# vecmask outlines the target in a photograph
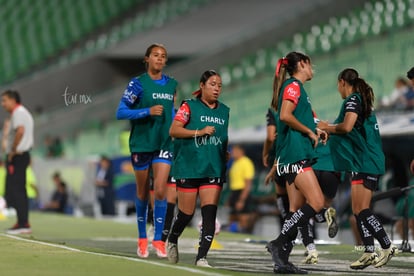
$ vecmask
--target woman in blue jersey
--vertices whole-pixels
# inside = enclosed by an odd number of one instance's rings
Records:
[[[384,156],[376,117],[373,110],[374,94],[372,88],[361,78],[356,70],[349,68],[342,71],[338,77],[338,90],[344,100],[338,117],[332,125],[325,122],[319,122],[318,127],[332,134],[330,140],[330,146],[333,163],[337,171],[352,172],[351,189],[352,208],[365,249],[364,254],[349,266],[353,269],[363,269],[370,265],[377,267],[385,265],[399,250],[391,242],[381,223],[370,210],[370,205],[373,192],[377,189],[379,176],[384,174],[385,168]],[[379,256],[375,253],[374,238],[376,238],[382,247]]]
[[[167,52],[164,46],[160,44],[152,44],[146,51],[144,59],[147,71],[140,76],[132,78],[124,92],[117,111],[117,119],[127,119],[131,121],[131,131],[129,141],[131,156],[131,161],[135,172],[137,192],[137,196],[135,202],[137,215],[138,235],[137,255],[141,258],[147,258],[149,254],[148,249],[148,242],[146,233],[147,211],[150,177],[149,172],[152,168],[154,180],[154,238],[151,244],[156,251],[158,257],[165,258],[166,254],[165,242],[161,240],[167,206],[166,197],[166,185],[172,160],[172,144],[169,129],[172,121],[174,110],[174,99],[177,83],[174,79],[162,73],[167,61]]]

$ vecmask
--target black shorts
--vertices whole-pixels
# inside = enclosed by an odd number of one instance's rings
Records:
[[[361,184],[366,188],[372,191],[376,191],[378,189],[379,175],[371,174],[364,173],[352,172],[351,183],[351,185],[361,185]]]
[[[290,164],[278,166],[277,171],[277,175],[280,176],[284,177],[287,182],[289,185],[293,183],[295,179],[298,174],[309,170],[312,170],[312,166],[315,162],[315,160],[312,160],[306,159]]]
[[[322,191],[324,195],[328,198],[332,199],[335,197],[339,184],[341,183],[340,178],[340,173],[334,172],[329,171],[315,170],[315,174],[317,178]]]
[[[221,190],[225,181],[224,180],[223,178],[218,177],[212,178],[202,178],[180,179],[176,179],[176,186],[178,191],[189,192],[197,192],[201,189],[210,188],[216,188]]]
[[[252,199],[250,195],[246,198],[244,206],[242,210],[237,211],[235,207],[238,201],[243,190],[232,190],[229,197],[230,214],[232,215],[239,214],[243,214],[250,213],[252,210]]]

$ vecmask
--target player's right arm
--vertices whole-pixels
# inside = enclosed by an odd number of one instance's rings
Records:
[[[214,126],[207,126],[200,130],[191,130],[184,127],[189,121],[191,112],[188,104],[185,101],[180,107],[173,121],[169,132],[171,137],[176,138],[190,138],[214,134],[215,130]]]
[[[345,134],[351,132],[358,119],[358,115],[362,113],[362,106],[358,99],[355,96],[348,99],[345,105],[345,116],[343,122],[336,124],[329,124],[326,122],[322,122],[318,123],[318,128],[319,128],[333,134]]]
[[[150,116],[158,116],[162,115],[163,109],[163,105],[155,105],[155,106],[138,109],[133,109],[134,104],[139,103],[143,95],[143,90],[142,86],[140,82],[137,78],[133,78],[129,83],[120,101],[116,114],[116,119],[120,120],[124,119],[131,120],[144,118]]]

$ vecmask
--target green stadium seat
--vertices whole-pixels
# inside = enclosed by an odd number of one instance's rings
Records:
[[[134,33],[133,24],[133,20],[129,20],[131,21],[127,21],[124,25],[121,26],[121,35],[122,39],[128,38],[129,37]]]
[[[192,86],[191,82],[187,81],[188,82],[183,82],[183,83],[179,85],[178,93],[179,93],[185,97],[190,95],[194,90],[192,90],[193,88],[193,84]]]
[[[255,59],[254,64],[258,72],[262,72],[265,71],[266,67],[266,61],[268,57],[267,54],[268,52],[264,49],[259,49],[255,54]]]
[[[222,66],[220,72],[224,81],[226,92],[222,96],[222,100],[231,107],[232,111],[231,127],[238,128],[254,124],[264,118],[255,115],[268,106],[271,96],[268,86],[272,83],[272,74],[258,77],[264,65],[266,72],[273,71],[277,60],[283,55],[291,50],[299,50],[304,46],[304,51],[312,56],[328,56],[323,61],[316,64],[317,72],[312,82],[306,85],[311,87],[312,98],[316,99],[324,97],[323,101],[314,101],[316,107],[323,118],[333,119],[336,117],[341,100],[336,90],[336,80],[338,72],[346,67],[355,67],[367,81],[372,85],[377,96],[380,97],[391,90],[395,76],[389,72],[404,72],[410,65],[407,58],[410,54],[410,49],[414,48],[414,39],[412,35],[412,30],[400,35],[402,31],[398,28],[414,21],[409,19],[410,15],[409,3],[414,2],[414,0],[385,0],[380,3],[369,2],[365,3],[364,8],[353,12],[346,16],[338,18],[331,18],[327,24],[312,26],[308,33],[294,35],[290,41],[279,42],[276,46],[268,49],[260,49],[253,55],[248,55],[236,64]],[[379,34],[392,30],[390,39],[380,37]],[[256,69],[256,73],[248,73],[252,63]],[[256,98],[252,99],[247,91],[255,91]],[[401,16],[406,14],[407,20],[397,19],[405,17]],[[241,78],[250,81],[240,83]],[[332,51],[338,48],[342,48],[340,52]],[[266,97],[257,97],[258,93],[264,96],[266,92]],[[337,103],[328,106],[326,102]],[[367,35],[372,38],[366,41]],[[378,39],[371,43],[372,39]],[[262,101],[257,99],[267,99]]]
[[[69,47],[76,41],[85,37],[93,31],[107,23],[113,18],[128,10],[131,6],[144,0],[123,0],[119,1],[107,0],[62,0],[58,1],[52,0],[33,1],[27,0],[21,0],[19,1],[8,1],[0,2],[0,15],[2,19],[2,24],[1,40],[9,42],[3,46],[3,53],[7,52],[11,45],[22,45],[23,49],[18,50],[11,50],[12,57],[17,61],[16,67],[12,70],[10,68],[0,68],[0,72],[7,69],[6,77],[2,77],[0,81],[10,80],[14,79],[17,75],[26,71],[32,66],[44,61],[47,58],[57,55],[60,51]],[[102,42],[102,37],[100,42],[95,44],[95,51],[107,46],[107,44]],[[124,38],[130,34],[130,28],[125,27],[124,32]],[[72,57],[79,56],[77,52],[72,55]]]

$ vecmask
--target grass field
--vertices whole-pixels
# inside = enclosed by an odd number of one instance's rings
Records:
[[[89,219],[48,214],[32,213],[31,218],[33,234],[29,235],[13,236],[0,233],[0,275],[131,275],[235,275],[247,275],[272,274],[272,263],[270,255],[265,251],[263,242],[260,237],[242,235],[223,232],[217,237],[217,241],[224,247],[220,250],[211,250],[208,256],[209,263],[214,266],[214,269],[194,267],[193,263],[196,253],[198,232],[188,227],[179,241],[180,261],[177,265],[173,265],[164,260],[159,260],[151,250],[149,259],[141,260],[136,257],[136,224],[130,223]],[[349,245],[317,245],[321,257],[318,265],[300,265],[303,255],[303,246],[297,245],[294,249],[290,260],[315,275],[414,275],[414,254],[407,253],[401,254],[391,260],[387,266],[377,269],[370,267],[362,271],[354,271],[349,268],[350,261],[358,258],[361,253],[353,251],[353,247]],[[5,229],[14,223],[14,217],[0,222],[0,229]],[[244,242],[248,237],[257,242]]]

